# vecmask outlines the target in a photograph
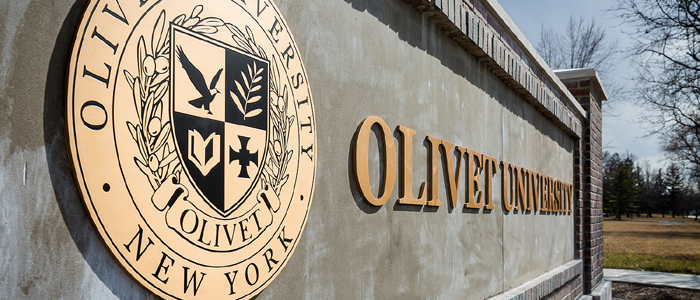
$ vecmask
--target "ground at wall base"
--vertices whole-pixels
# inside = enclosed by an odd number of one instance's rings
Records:
[[[700,299],[700,290],[690,290],[668,287],[650,286],[631,283],[617,282],[612,282],[612,294],[613,300],[645,300],[649,299],[670,300],[681,300]]]

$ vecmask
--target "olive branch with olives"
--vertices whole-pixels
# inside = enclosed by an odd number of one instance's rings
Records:
[[[127,121],[127,126],[132,137],[138,146],[141,157],[134,157],[135,163],[148,178],[151,185],[155,190],[168,178],[173,174],[178,183],[182,169],[175,147],[171,145],[171,131],[170,120],[166,121],[163,115],[164,99],[169,90],[169,72],[170,36],[167,27],[165,11],[161,11],[151,36],[151,43],[147,46],[143,35],[139,39],[137,49],[138,70],[136,77],[124,69],[126,80],[132,90],[138,118],[137,124]],[[245,33],[236,26],[215,17],[199,18],[204,6],[196,5],[189,16],[182,14],[173,19],[171,24],[178,25],[197,33],[211,35],[217,33],[221,27],[225,27],[230,33],[239,50],[271,62],[270,71],[270,118],[272,122],[271,137],[267,145],[270,155],[261,178],[265,189],[272,188],[277,195],[288,180],[287,168],[294,151],[287,149],[291,130],[296,116],[287,114],[288,102],[287,84],[283,86],[280,92],[280,76],[275,57],[269,59],[263,48],[257,45],[250,28],[245,26]],[[248,66],[249,79],[243,76],[248,91],[244,108],[240,101],[235,104],[245,117],[252,117],[262,112],[257,110],[247,112],[247,104],[260,100],[255,97],[247,98],[255,87],[253,84],[260,80],[261,70],[254,64],[252,68]],[[237,82],[238,88],[242,95],[243,87]]]
[[[139,38],[137,49],[138,70],[136,77],[127,70],[123,70],[126,80],[133,92],[133,97],[138,119],[137,125],[127,121],[127,126],[132,137],[137,144],[141,157],[134,157],[134,161],[141,171],[146,174],[152,187],[156,190],[169,175],[175,174],[178,179],[182,167],[177,159],[177,154],[174,148],[169,143],[171,132],[169,121],[164,122],[163,113],[164,103],[163,99],[168,92],[169,84],[169,75],[168,70],[169,66],[170,38],[168,32],[165,28],[165,12],[162,11],[154,27],[151,43],[147,46],[143,35]]]

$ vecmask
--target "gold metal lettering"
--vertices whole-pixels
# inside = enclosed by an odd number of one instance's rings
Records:
[[[528,202],[533,204],[533,209],[534,211],[538,211],[538,200],[540,194],[538,190],[539,186],[538,182],[540,179],[540,175],[535,172],[531,171],[529,172],[530,176],[529,182],[530,184],[528,196]]]
[[[539,183],[540,193],[540,199],[541,203],[540,207],[542,212],[546,212],[548,211],[547,202],[547,181],[548,183],[547,178],[546,176],[541,174],[540,177]]]
[[[467,149],[463,147],[458,146],[455,148],[453,144],[443,140],[441,143],[441,147],[444,153],[443,159],[444,167],[447,172],[447,177],[449,197],[451,207],[455,208],[457,204],[457,197],[458,199],[460,181],[462,161]],[[457,151],[458,155],[456,170],[454,169],[453,158],[453,148]]]
[[[371,116],[362,121],[357,131],[353,152],[353,168],[358,189],[365,200],[371,204],[377,206],[383,205],[391,196],[395,182],[396,176],[396,162],[395,147],[391,132],[388,126],[384,120],[376,116]],[[370,132],[373,125],[377,125],[380,131],[383,148],[384,173],[382,185],[379,198],[375,198],[371,191],[368,169],[368,151]]]
[[[502,171],[501,176],[501,191],[502,195],[503,209],[508,212],[512,211],[512,206],[509,200],[508,194],[509,180],[508,171],[510,167],[510,163],[501,160],[501,167]]]
[[[467,150],[467,199],[464,207],[474,209],[481,209],[484,203],[481,201],[482,197],[482,193],[479,188],[479,175],[483,167],[483,156],[479,153],[471,150]],[[478,161],[475,164],[475,159]]]
[[[562,212],[564,212],[563,205],[564,201],[563,196],[563,191],[562,182],[558,180],[556,182],[556,196],[558,201],[557,202],[557,211],[561,213]]]
[[[522,201],[524,201],[524,206],[526,203],[526,210],[528,211],[532,211],[532,198],[528,195],[530,194],[528,188],[529,186],[530,172],[528,169],[522,168],[521,169],[521,174],[522,176],[520,178],[522,182],[520,183],[524,186],[523,189]],[[525,206],[523,208],[525,211]]]
[[[439,174],[438,170],[439,160],[439,147],[442,141],[436,138],[427,135],[426,139],[430,146],[430,159],[429,163],[430,167],[430,179],[429,177],[430,185],[429,184],[430,195],[427,204],[429,206],[441,206],[441,202],[439,199],[439,189],[438,191],[439,183]]]
[[[547,212],[551,211],[550,202],[550,186],[551,178],[547,176],[544,176],[543,189],[543,193],[542,198],[543,204],[542,202],[543,211]]]
[[[552,181],[552,202],[551,200],[552,212],[554,213],[558,213],[558,199],[557,194],[556,179],[553,178]]]
[[[548,211],[550,212],[554,212],[554,182],[553,178],[549,177],[547,177],[547,203]]]
[[[515,210],[523,210],[523,211],[527,208],[524,202],[525,195],[523,182],[522,169],[518,166],[512,164],[513,168],[514,191],[515,207],[514,205]]]
[[[467,184],[466,190],[467,194],[463,208],[472,209],[494,209],[493,196],[493,178],[498,172],[496,158],[471,150],[431,136],[426,136],[425,141],[429,144],[428,182],[421,182],[417,199],[413,193],[413,138],[417,132],[400,124],[395,130],[401,135],[401,151],[399,197],[398,204],[442,206],[439,196],[439,156],[442,155],[443,167],[450,207],[457,207],[462,169],[462,160],[466,160]],[[388,125],[379,117],[373,116],[365,119],[358,128],[353,151],[353,166],[358,188],[364,199],[371,204],[381,206],[390,198],[396,178],[396,160],[394,143]],[[535,211],[559,213],[573,213],[573,185],[561,181],[501,160],[501,195],[504,211]],[[384,171],[379,198],[375,198],[371,191],[368,173],[368,155],[369,135],[374,125],[378,126],[384,151],[383,156]],[[480,187],[480,175],[485,172],[484,187]],[[458,158],[455,165],[454,156],[455,152]]]
[[[562,182],[562,194],[563,212],[565,213],[569,213],[570,208],[569,203],[569,197],[568,193],[569,189],[569,184],[567,183]]]
[[[422,205],[426,205],[426,192],[425,194],[426,183],[422,182],[420,186],[418,199],[413,198],[412,185],[413,184],[412,177],[412,138],[417,132],[404,126],[397,126],[397,129],[402,136],[402,153],[401,157],[402,163],[400,183],[400,197],[398,201],[401,204]]]
[[[568,209],[568,213],[572,213],[573,211],[573,197],[572,199],[573,193],[573,186],[572,184],[568,184],[567,187]]]
[[[493,181],[493,177],[496,173],[496,163],[497,159],[483,154],[483,159],[485,171],[485,177],[486,175],[485,182],[486,186],[485,191],[486,195],[485,200],[485,209],[494,210],[492,190]]]

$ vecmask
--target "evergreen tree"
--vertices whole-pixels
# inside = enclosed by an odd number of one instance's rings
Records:
[[[676,163],[671,163],[666,171],[665,178],[667,185],[666,210],[671,210],[673,218],[679,211],[679,205],[681,201],[687,193],[687,189],[684,176],[682,169],[680,165]]]
[[[689,183],[690,187],[690,209],[694,212],[695,220],[698,220],[700,216],[700,167],[694,166],[690,171],[689,177],[690,177]]]
[[[641,171],[640,191],[639,212],[644,212],[647,217],[650,217],[650,215],[653,210],[653,198],[651,197],[652,183],[652,178],[653,174],[648,162],[645,162],[643,168],[639,167]]]
[[[637,207],[635,211],[634,212],[630,212],[630,217],[632,217],[632,214],[636,214],[639,218],[641,214],[641,206],[643,198],[642,197],[644,193],[644,173],[641,166],[638,164],[634,164],[633,174],[637,183],[639,190],[637,201]]]
[[[653,210],[661,209],[664,201],[665,196],[665,192],[667,189],[665,178],[662,169],[656,169],[651,178],[649,194],[646,196],[650,198],[650,202],[649,211],[647,212],[647,216],[650,217]]]
[[[637,203],[641,189],[639,180],[633,169],[634,165],[626,159],[617,164],[616,168],[611,174],[609,191],[608,192],[610,209],[616,214],[616,219],[621,220],[621,216],[627,213],[636,211],[638,208]]]
[[[602,159],[603,167],[603,180],[602,185],[603,195],[603,206],[605,209],[606,213],[609,212],[608,207],[610,207],[609,201],[609,197],[610,183],[612,178],[612,174],[616,167],[621,161],[621,156],[617,153],[612,154],[608,151],[604,151]]]

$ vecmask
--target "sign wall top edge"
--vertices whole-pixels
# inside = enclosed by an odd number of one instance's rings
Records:
[[[498,23],[510,34],[533,63],[534,62],[547,78],[555,87],[568,101],[571,106],[575,108],[580,115],[585,116],[585,111],[575,98],[569,91],[560,79],[539,54],[534,47],[517,26],[506,12],[496,0],[475,0],[481,2],[484,6],[490,12],[493,17],[497,18]]]

